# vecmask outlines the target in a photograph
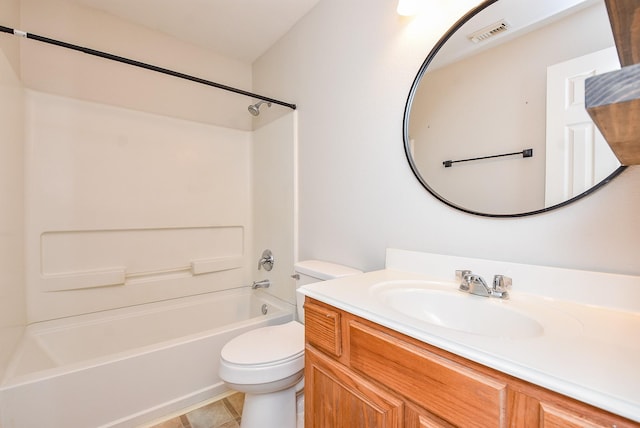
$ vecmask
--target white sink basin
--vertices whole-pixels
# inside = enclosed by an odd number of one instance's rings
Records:
[[[476,296],[459,291],[451,284],[423,281],[400,281],[376,284],[371,290],[374,297],[390,308],[402,314],[433,325],[471,334],[496,337],[515,338],[529,338],[542,335],[545,330],[541,322],[537,321],[536,316],[523,309],[522,305],[509,300]]]

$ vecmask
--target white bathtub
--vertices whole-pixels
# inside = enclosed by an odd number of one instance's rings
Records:
[[[221,347],[230,339],[243,332],[262,326],[279,324],[293,320],[293,306],[271,297],[262,291],[245,288],[202,295],[34,324],[29,326],[0,386],[0,428],[61,428],[134,427],[208,399],[225,392],[226,388],[218,376],[218,363]],[[262,315],[263,304],[267,309],[267,315]]]

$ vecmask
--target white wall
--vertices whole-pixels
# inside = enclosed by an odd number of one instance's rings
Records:
[[[0,35],[0,42],[0,262],[0,378],[2,378],[5,366],[21,334],[26,322],[25,288],[24,283],[23,192],[24,183],[23,174],[23,91],[19,76],[19,41],[7,35]],[[0,6],[0,14],[3,18],[3,25],[11,25],[19,20],[19,5],[17,1],[1,1]]]
[[[384,267],[385,248],[389,247],[498,260],[635,274],[640,273],[639,253],[640,231],[640,169],[633,166],[600,191],[568,207],[545,214],[520,219],[494,219],[471,216],[445,206],[428,194],[413,177],[404,155],[402,139],[402,116],[409,89],[420,65],[441,34],[475,2],[471,1],[448,2],[444,0],[431,2],[429,12],[412,20],[399,17],[395,12],[396,2],[387,0],[322,0],[300,23],[254,65],[254,91],[266,89],[298,104],[299,128],[300,258],[317,258],[348,264],[368,271]]]
[[[22,46],[22,76],[25,86],[35,90],[169,116],[237,129],[251,130],[251,119],[246,110],[251,100],[226,91],[78,52],[26,39]],[[21,24],[15,26],[24,31],[120,56],[242,89],[250,89],[252,76],[250,64],[226,58],[200,47],[178,40],[163,33],[132,24],[109,14],[77,3],[72,0],[21,0]]]

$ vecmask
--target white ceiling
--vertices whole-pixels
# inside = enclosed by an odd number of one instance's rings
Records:
[[[207,48],[226,57],[250,63],[260,56],[289,30],[303,16],[320,0],[73,0],[77,3],[95,8],[143,26],[166,33],[175,37]]]

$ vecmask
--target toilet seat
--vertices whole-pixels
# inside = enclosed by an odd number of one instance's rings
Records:
[[[229,341],[222,349],[221,356],[225,361],[240,365],[259,365],[277,363],[304,352],[304,326],[294,320],[285,324],[263,327],[244,333]]]
[[[220,377],[226,382],[236,384],[250,384],[275,382],[295,375],[304,369],[304,326],[295,321],[284,324],[259,328],[240,335],[228,342],[221,351],[220,368]]]

